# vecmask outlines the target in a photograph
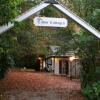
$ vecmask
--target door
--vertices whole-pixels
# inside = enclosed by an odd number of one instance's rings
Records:
[[[35,71],[40,71],[40,60],[36,60],[34,65],[35,67]]]
[[[66,60],[60,60],[59,63],[59,74],[66,75],[68,75],[69,70],[68,61]]]

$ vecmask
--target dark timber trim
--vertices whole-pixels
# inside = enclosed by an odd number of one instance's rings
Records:
[[[59,4],[58,3],[56,0],[46,0],[45,3],[55,4]]]

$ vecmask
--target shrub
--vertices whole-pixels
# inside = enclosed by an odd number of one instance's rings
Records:
[[[100,100],[100,81],[96,81],[98,82],[94,82],[91,86],[89,85],[86,86],[86,88],[82,89],[82,93],[86,96],[86,100]]]

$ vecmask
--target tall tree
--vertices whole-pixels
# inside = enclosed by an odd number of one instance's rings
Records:
[[[75,32],[78,34],[73,35],[73,39],[70,41],[72,41],[71,43],[72,47],[70,48],[77,51],[76,56],[77,54],[80,58],[81,63],[82,67],[81,72],[82,72],[81,76],[81,80],[82,90],[88,100],[99,100],[100,94],[100,87],[97,85],[100,84],[98,81],[97,76],[97,70],[96,70],[98,67],[97,57],[100,56],[100,51],[99,53],[100,47],[100,40],[93,36],[94,35],[89,34],[89,32],[85,30],[81,29],[80,30],[79,32]],[[96,29],[100,30],[100,20],[98,19],[100,16],[100,0],[70,0],[70,2],[72,5],[72,7],[73,11],[85,20],[90,24],[94,26]],[[100,68],[98,69],[99,71],[100,73]],[[67,45],[66,46],[67,48]],[[76,48],[73,48],[74,47]]]
[[[7,33],[3,34],[0,36],[0,78],[4,77],[5,74],[9,66],[11,66],[11,63],[13,66],[13,59],[11,57],[13,49],[13,45],[16,39],[15,37],[11,36],[11,34],[5,34]],[[0,26],[8,23],[9,22],[13,22],[13,21],[12,19],[16,17],[20,12],[20,10],[18,6],[20,5],[23,0],[0,0]]]

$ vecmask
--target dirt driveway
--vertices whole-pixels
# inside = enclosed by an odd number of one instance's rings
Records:
[[[69,78],[62,76],[58,76],[48,73],[38,72],[34,72],[18,71],[10,71],[9,73],[8,71],[8,76],[4,79],[0,81],[0,87],[0,91],[3,91],[5,96],[6,96],[6,99],[3,100],[84,100],[82,96],[79,92],[80,88],[80,83],[76,80],[70,80]]]

